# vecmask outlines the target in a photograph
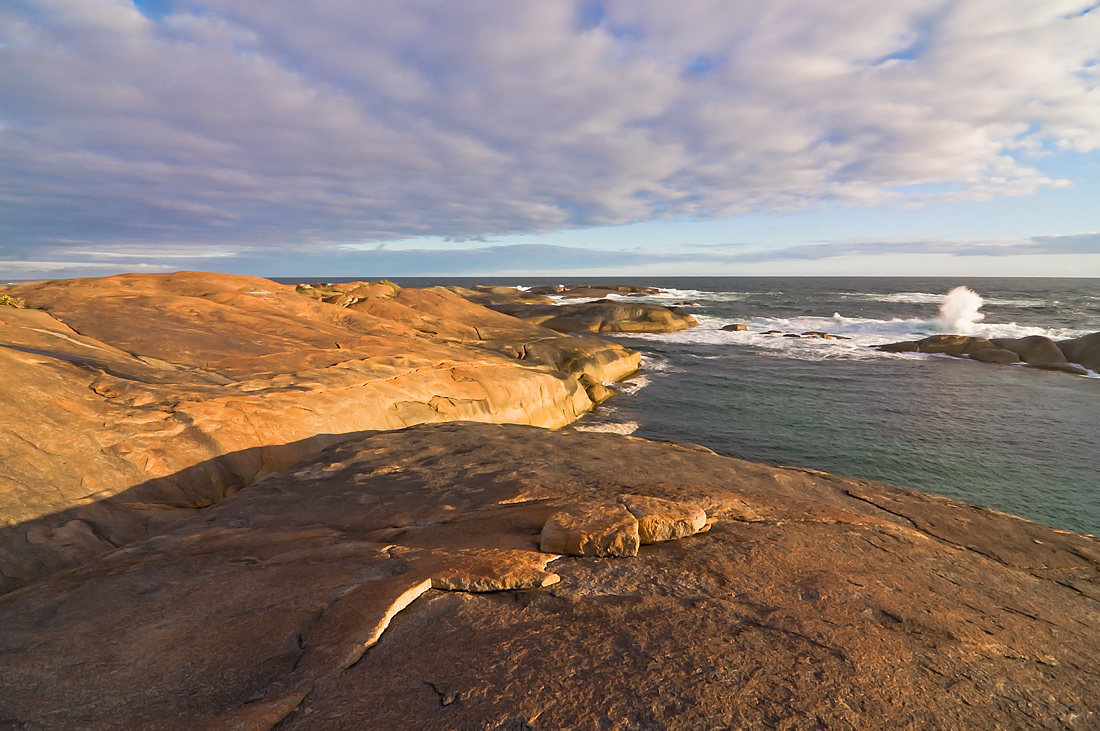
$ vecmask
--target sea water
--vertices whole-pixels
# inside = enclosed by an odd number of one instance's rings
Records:
[[[642,437],[699,443],[721,454],[757,461],[810,468],[915,488],[994,508],[1064,529],[1100,535],[1100,374],[1077,376],[1014,365],[1000,366],[945,356],[881,353],[872,346],[947,332],[1004,338],[1039,334],[1058,339],[1100,331],[1100,279],[791,278],[606,278],[602,280],[661,287],[662,295],[641,300],[669,304],[691,301],[685,308],[699,320],[699,327],[671,334],[616,336],[617,341],[644,353],[643,370],[619,387],[619,394],[578,424],[578,428],[629,433]],[[821,330],[850,340],[787,338],[768,330],[797,334]],[[477,280],[482,283],[521,285],[583,281],[560,279]],[[729,323],[745,324],[746,332],[722,331]],[[409,285],[471,282],[410,280]]]

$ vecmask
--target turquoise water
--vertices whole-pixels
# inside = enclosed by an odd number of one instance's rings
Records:
[[[645,354],[645,367],[617,396],[584,420],[580,428],[632,433],[642,437],[696,442],[726,455],[777,464],[799,466],[912,487],[984,505],[1064,529],[1100,535],[1100,378],[1046,372],[1019,366],[994,366],[951,357],[880,354],[869,346],[947,331],[1008,338],[1041,333],[1058,339],[1100,330],[1100,279],[785,278],[614,278],[615,282],[660,286],[667,292],[652,301],[667,303],[690,299],[701,327],[673,334],[616,338]],[[946,292],[963,284],[982,297],[976,311],[964,301],[950,323],[939,319]],[[761,334],[772,329],[797,333],[816,329],[845,336],[851,340],[808,340]],[[482,279],[478,283],[524,285],[583,280]],[[410,287],[431,284],[471,284],[471,280],[401,280]],[[721,326],[735,321],[748,325],[748,332],[722,332]]]

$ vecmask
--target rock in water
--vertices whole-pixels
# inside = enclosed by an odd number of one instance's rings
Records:
[[[1100,372],[1100,331],[1074,339],[1061,341],[1057,344],[1069,362],[1078,364],[1095,372]]]

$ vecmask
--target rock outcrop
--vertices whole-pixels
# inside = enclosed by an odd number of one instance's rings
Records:
[[[601,299],[592,302],[557,304],[544,295],[551,294],[565,298],[605,297],[610,294],[639,297],[660,293],[659,289],[624,285],[571,285],[567,286],[539,287],[526,290],[505,287],[447,288],[466,299],[530,323],[563,333],[653,333],[674,332],[696,326],[695,318],[678,306],[666,306],[657,304]]]
[[[1076,339],[1060,341],[1037,335],[1015,339],[1009,338],[997,338],[991,339],[958,335],[937,335],[914,341],[905,341],[877,346],[880,351],[895,353],[915,352],[965,357],[985,363],[1004,364],[1022,363],[1033,368],[1058,371],[1079,375],[1087,375],[1087,369],[1094,370],[1100,366],[1100,332]]]
[[[445,290],[410,290],[383,283],[294,288],[258,278],[184,272],[44,282],[7,288],[4,293],[27,307],[0,307],[0,587],[1,591],[154,533],[268,474],[289,466],[350,435],[429,422],[468,420],[559,427],[573,421],[610,393],[605,385],[637,370],[639,355],[611,342],[565,336],[478,306]]]
[[[1100,716],[1100,543],[970,505],[889,486],[720,457],[704,449],[603,434],[491,424],[436,424],[354,439],[264,480],[153,537],[0,598],[0,717],[12,728],[55,729],[238,728],[261,729],[634,729],[638,728],[1093,729]],[[641,547],[633,557],[581,558],[540,552],[544,527],[554,515],[588,505],[619,506],[621,523],[680,512],[692,528],[703,512],[714,523],[709,532]]]

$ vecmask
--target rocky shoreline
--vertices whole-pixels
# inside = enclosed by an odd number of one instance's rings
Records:
[[[1100,542],[973,506],[885,485],[722,457],[700,447],[578,431],[567,426],[639,366],[637,354],[611,342],[563,333],[690,327],[684,313],[622,300],[642,288],[537,292],[400,288],[385,281],[287,287],[257,278],[179,273],[37,283],[0,290],[14,302],[0,307],[1,508],[8,525],[0,529],[0,726],[14,728],[696,729],[701,728],[1093,728],[1100,714]],[[545,295],[618,298],[575,305],[539,302]],[[541,320],[538,308],[597,307]]]

